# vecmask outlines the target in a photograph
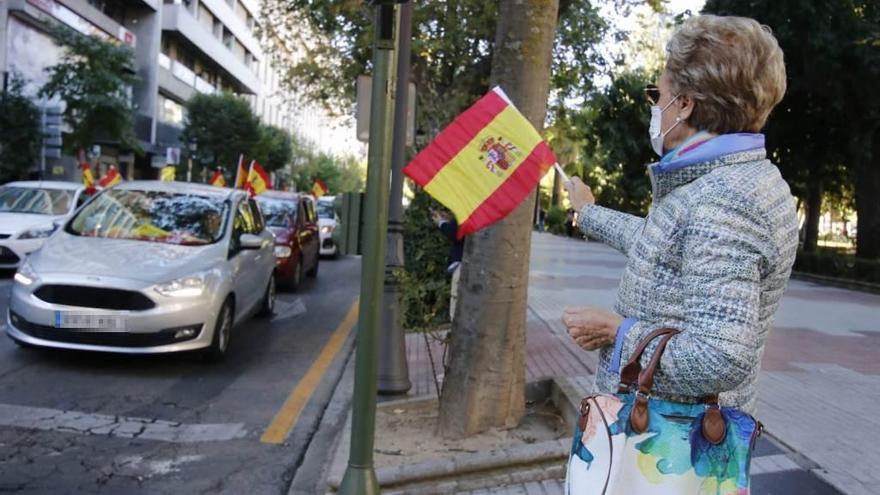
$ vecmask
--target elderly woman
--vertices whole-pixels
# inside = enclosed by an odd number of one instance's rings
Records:
[[[582,231],[628,255],[614,312],[596,308],[568,308],[562,319],[581,348],[601,351],[595,387],[602,392],[616,392],[621,364],[628,361],[637,343],[653,330],[669,326],[682,331],[668,343],[655,379],[653,397],[689,403],[720,392],[720,404],[754,412],[757,378],[766,338],[793,264],[798,241],[795,202],[777,168],[767,159],[763,135],[759,133],[775,105],[782,99],[786,85],[783,54],[770,30],[751,19],[704,15],[687,19],[667,45],[667,65],[656,86],[645,88],[651,103],[650,143],[662,160],[648,166],[653,192],[653,205],[646,219],[597,206],[588,186],[576,179],[567,184],[570,201],[578,212]]]

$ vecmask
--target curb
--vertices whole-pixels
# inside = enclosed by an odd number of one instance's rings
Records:
[[[791,278],[798,280],[815,283],[823,285],[876,294],[880,294],[880,284],[876,284],[867,282],[863,282],[847,279],[812,274],[804,272],[792,271]]]

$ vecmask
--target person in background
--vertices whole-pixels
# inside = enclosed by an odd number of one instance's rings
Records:
[[[451,276],[450,301],[450,321],[453,319],[457,300],[458,285],[460,274],[460,267],[463,254],[464,245],[464,241],[457,238],[458,225],[453,215],[447,210],[431,210],[432,220],[437,224],[442,234],[449,239],[451,243],[449,251],[448,260],[447,273]]]

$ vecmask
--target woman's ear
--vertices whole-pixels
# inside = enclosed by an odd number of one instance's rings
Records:
[[[687,121],[692,113],[694,108],[695,100],[688,95],[683,94],[677,99],[678,109],[676,116],[683,121]]]

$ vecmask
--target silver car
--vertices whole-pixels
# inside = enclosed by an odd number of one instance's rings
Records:
[[[7,333],[19,344],[59,348],[139,354],[203,350],[206,358],[217,361],[226,354],[233,326],[255,313],[272,314],[275,298],[273,236],[266,228],[256,203],[240,190],[173,182],[133,181],[105,190],[86,204],[21,265],[15,275],[9,307]]]

